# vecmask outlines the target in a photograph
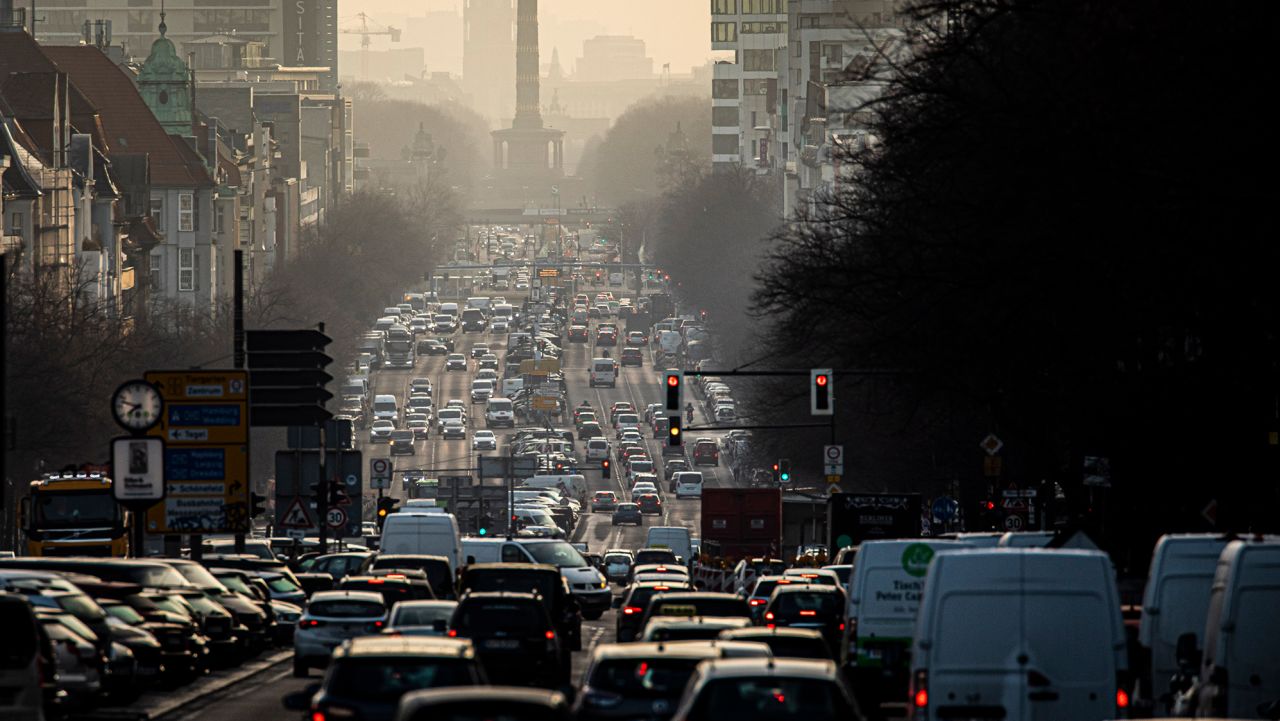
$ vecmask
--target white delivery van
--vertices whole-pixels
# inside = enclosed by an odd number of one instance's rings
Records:
[[[449,302],[447,303],[441,303],[436,312],[440,314],[450,315],[457,319],[460,313],[459,305],[455,302]]]
[[[615,360],[610,358],[596,358],[591,361],[591,367],[589,381],[590,387],[605,386],[612,387],[616,387],[618,366]]]
[[[499,427],[514,427],[514,409],[513,402],[508,398],[491,398],[487,401],[485,414],[486,426],[490,428]]]
[[[610,444],[605,438],[592,438],[587,441],[585,456],[587,460],[604,460],[608,458],[610,454]]]
[[[925,539],[868,540],[860,545],[847,588],[846,629],[841,651],[842,661],[858,702],[868,708],[877,708],[884,701],[899,701],[906,698],[910,644],[926,572],[932,559],[944,550],[965,549],[967,545],[956,541]]]
[[[1222,534],[1168,534],[1160,538],[1155,546],[1144,593],[1138,639],[1143,652],[1149,655],[1149,676],[1139,679],[1136,697],[1153,702],[1153,711],[1158,715],[1166,715],[1171,711],[1173,702],[1170,679],[1180,671],[1176,656],[1178,638],[1190,633],[1196,638],[1195,647],[1202,648],[1202,638],[1213,580],[1220,554],[1228,541]]]
[[[1219,558],[1213,581],[1204,630],[1204,643],[1198,683],[1193,691],[1196,717],[1273,718],[1280,707],[1280,607],[1280,539],[1268,537],[1245,541],[1239,539],[1226,545]]]
[[[659,333],[658,340],[658,346],[662,352],[669,355],[673,355],[678,352],[682,339],[679,331],[663,331]]]
[[[681,471],[674,474],[675,495],[677,499],[682,498],[701,498],[704,480],[702,472],[692,471]]]
[[[429,512],[408,509],[388,515],[385,520],[380,541],[380,552],[387,554],[427,554],[444,556],[449,559],[452,569],[457,569],[463,558],[461,549],[459,528],[455,516],[449,513]]]
[[[991,548],[939,553],[929,565],[912,641],[910,702],[915,719],[999,719],[1097,721],[1124,717],[1130,697],[1120,685],[1127,670],[1126,642],[1112,565],[1106,554],[1099,551]],[[857,559],[860,568],[869,543],[864,543]]]
[[[644,547],[649,548],[668,548],[687,564],[692,562],[691,534],[688,528],[681,526],[654,526],[649,528]]]
[[[534,488],[551,488],[558,489],[563,496],[577,499],[581,502],[585,499],[587,492],[585,476],[581,474],[563,474],[559,475],[545,474],[537,474],[525,480],[522,485]]]
[[[379,394],[374,396],[373,411],[373,420],[389,420],[395,423],[398,421],[399,412],[396,397],[389,394]]]

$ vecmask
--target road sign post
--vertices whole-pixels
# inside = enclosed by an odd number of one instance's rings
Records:
[[[823,454],[824,473],[829,476],[842,476],[844,473],[844,450],[842,445],[825,445]]]
[[[380,498],[384,489],[390,488],[394,471],[394,464],[390,458],[373,458],[370,462],[370,489],[378,489]]]

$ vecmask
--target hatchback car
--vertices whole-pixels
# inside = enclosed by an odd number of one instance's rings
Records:
[[[718,465],[719,461],[719,449],[715,440],[708,438],[700,438],[694,443],[693,456],[693,465]]]
[[[612,491],[597,491],[592,498],[591,508],[592,512],[608,511],[612,511],[616,510],[618,503],[617,494]]]
[[[562,655],[558,635],[542,601],[530,593],[504,592],[470,592],[461,598],[450,623],[449,636],[472,639],[489,679],[496,684],[517,685],[533,685],[556,688],[568,681],[568,664],[562,662]]]
[[[603,557],[602,569],[607,581],[620,583],[626,579],[633,563],[633,556],[629,551],[614,549],[605,553]]]
[[[446,440],[465,440],[466,434],[466,429],[464,424],[459,420],[449,420],[444,422],[441,432],[441,437]]]
[[[619,503],[613,512],[611,521],[611,525],[615,526],[626,523],[633,523],[636,525],[643,525],[643,519],[640,507],[637,503]]]
[[[659,515],[662,513],[662,502],[659,496],[655,493],[644,493],[639,496],[636,501],[641,513],[645,513]]]
[[[364,591],[322,591],[312,595],[297,625],[294,637],[293,674],[301,678],[309,675],[310,668],[327,665],[333,650],[346,640],[359,636],[380,633],[386,622],[387,609],[383,598],[380,594]]]
[[[641,349],[637,348],[629,347],[622,350],[619,357],[619,365],[624,366],[643,367],[643,357]]]
[[[632,331],[627,333],[626,340],[626,345],[639,347],[647,344],[647,338],[644,332],[640,331]]]
[[[402,636],[434,636],[443,637],[447,635],[448,623],[457,605],[457,601],[447,600],[414,600],[398,602],[392,609],[386,626],[383,631],[383,635]]]
[[[784,627],[813,629],[821,633],[833,652],[839,648],[845,627],[846,594],[837,586],[822,586],[807,584],[792,584],[774,589],[762,618],[767,628]]]

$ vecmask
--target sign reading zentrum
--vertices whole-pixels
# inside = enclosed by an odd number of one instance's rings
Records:
[[[148,512],[146,530],[151,533],[231,533],[248,531],[249,525],[249,454],[248,375],[246,371],[149,371],[144,377],[160,389],[164,400],[163,420],[149,434],[165,439],[164,472],[167,493],[163,504],[154,507]]]

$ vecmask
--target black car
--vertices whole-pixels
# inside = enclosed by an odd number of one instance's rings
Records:
[[[447,355],[450,351],[449,347],[437,340],[433,339],[426,339],[417,342],[417,354],[430,356],[439,355]]]
[[[842,639],[845,619],[846,597],[842,589],[833,585],[792,584],[775,588],[764,613],[763,620],[766,627],[809,628],[820,632],[834,653],[838,649]]]
[[[637,525],[643,525],[643,517],[640,506],[636,503],[618,503],[613,513],[611,521],[614,526],[626,523],[633,523]]]
[[[620,643],[634,640],[642,628],[641,621],[654,594],[688,590],[688,586],[664,582],[645,582],[633,584],[626,589],[621,597],[615,600],[614,605],[618,610],[615,627],[615,640]]]
[[[421,554],[386,554],[380,553],[369,558],[359,572],[370,576],[372,571],[382,571],[398,569],[414,569],[423,571],[426,575],[436,599],[444,600],[455,600],[457,596],[454,585],[454,579],[449,560],[445,556]]]
[[[398,601],[419,600],[434,600],[435,596],[425,577],[411,578],[406,574],[389,575],[385,572],[380,572],[379,575],[349,575],[338,585],[338,590],[351,591],[366,591],[381,594],[388,609]]]
[[[774,627],[753,627],[749,628],[721,631],[720,638],[724,640],[758,642],[768,645],[772,654],[776,657],[822,660],[837,660],[831,648],[821,633],[815,630],[796,628]]]
[[[662,512],[662,502],[659,496],[655,493],[643,493],[636,499],[640,512],[660,515]]]
[[[568,665],[562,661],[569,654],[561,649],[561,641],[541,599],[530,593],[506,592],[473,592],[463,595],[449,623],[449,636],[471,639],[491,682],[501,685],[559,687],[569,682]]]
[[[509,563],[473,563],[466,566],[460,578],[459,592],[492,591],[534,592],[544,601],[549,615],[561,636],[564,648],[570,651],[580,650],[582,618],[579,603],[573,596],[559,569],[549,564]]]

